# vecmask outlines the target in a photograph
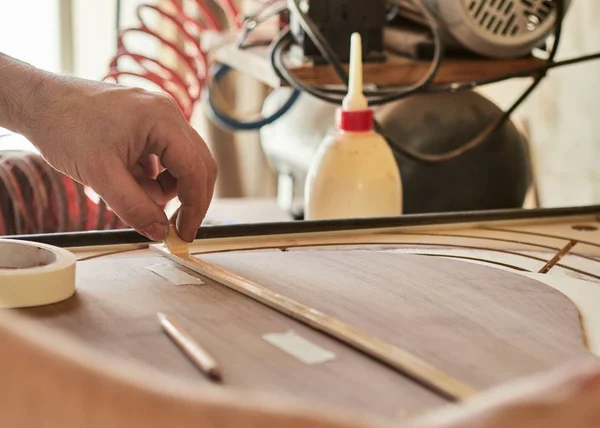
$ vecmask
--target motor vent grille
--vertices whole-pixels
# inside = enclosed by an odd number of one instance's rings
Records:
[[[463,0],[464,5],[476,25],[493,36],[511,38],[530,34],[535,32],[549,20],[554,18],[555,1],[551,0]]]

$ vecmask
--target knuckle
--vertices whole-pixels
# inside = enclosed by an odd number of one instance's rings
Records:
[[[133,103],[137,106],[144,106],[148,102],[149,98],[149,92],[141,88],[133,87],[127,87],[122,89],[124,95],[126,95],[128,100]]]
[[[134,220],[137,222],[141,220],[140,224],[135,224],[135,228],[144,228],[150,224],[144,224],[144,218],[147,217],[148,211],[147,207],[145,203],[141,201],[132,201],[124,207],[121,211],[121,213],[116,213],[121,217],[130,221]]]
[[[186,183],[192,184],[199,185],[202,180],[202,174],[200,171],[199,166],[201,167],[202,164],[196,164],[190,163],[186,165],[184,170],[179,174],[178,178],[181,182]]]
[[[217,179],[218,175],[218,170],[219,170],[217,162],[216,162],[213,157],[213,168],[209,169],[209,177],[210,177],[212,181],[215,181]]]
[[[148,91],[144,89],[137,87],[128,87],[124,88],[124,90],[131,94],[132,94],[137,97],[142,97],[147,95],[148,93]]]
[[[158,93],[154,95],[154,102],[161,108],[168,110],[178,110],[178,107],[174,99],[170,96],[166,94],[160,93]]]
[[[206,158],[205,162],[207,171],[207,175],[209,179],[214,181],[217,177],[218,173],[218,164],[215,159],[212,155],[209,155],[207,160]]]

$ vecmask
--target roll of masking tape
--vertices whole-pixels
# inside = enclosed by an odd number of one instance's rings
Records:
[[[75,292],[75,269],[76,257],[69,251],[49,245],[24,241],[0,239],[0,308],[18,308],[44,305],[59,302],[72,296]]]

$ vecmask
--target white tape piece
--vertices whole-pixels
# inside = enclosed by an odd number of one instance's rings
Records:
[[[184,285],[201,285],[205,283],[202,280],[185,272],[178,267],[174,265],[164,264],[158,264],[156,265],[148,266],[147,269],[167,280],[172,283],[179,286]]]
[[[293,331],[291,330],[284,334],[277,333],[267,334],[263,336],[263,339],[299,360],[308,365],[319,364],[335,359],[336,355],[332,352],[328,351],[300,336]]]
[[[0,308],[18,308],[45,305],[59,302],[71,297],[75,292],[75,267],[76,259],[75,255],[66,250],[54,246],[26,241],[19,241],[7,239],[0,239]]]

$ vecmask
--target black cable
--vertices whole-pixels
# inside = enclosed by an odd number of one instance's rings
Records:
[[[337,104],[341,104],[347,91],[341,92],[342,97],[334,99],[328,95],[326,90],[319,89],[304,83],[297,79],[296,78],[285,65],[283,57],[284,51],[292,43],[291,32],[288,28],[283,31],[276,40],[273,45],[269,55],[272,66],[278,78],[288,82],[294,89],[307,93],[316,98],[329,103]]]
[[[437,20],[421,0],[414,0],[427,20],[435,42],[434,56],[429,70],[421,80],[414,84],[399,90],[389,91],[365,92],[368,102],[372,106],[380,105],[399,100],[419,91],[431,83],[437,74],[442,59],[444,48]],[[311,39],[321,54],[332,66],[347,88],[348,82],[348,76],[339,59],[312,19],[301,10],[297,0],[288,0],[290,11],[295,14],[301,27]],[[313,96],[330,103],[341,104],[344,96],[332,97],[330,92],[315,88],[309,88],[297,80],[286,68],[283,59],[273,63],[279,64],[278,73],[291,85],[297,88],[302,87]],[[284,51],[280,51],[278,55],[282,57]]]
[[[286,30],[278,37],[273,46],[270,57],[272,67],[279,78],[283,80],[296,89],[301,90],[325,102],[340,105],[348,90],[341,90],[321,88],[305,84],[297,79],[286,66],[283,58],[285,49],[289,46],[291,39],[289,30]],[[384,98],[380,97],[381,91],[371,91],[365,90],[363,93],[367,99],[369,105],[374,106],[388,103],[395,100],[407,97],[412,94],[404,92],[399,94],[396,90],[391,96]],[[420,92],[420,89],[416,89],[415,93]],[[333,95],[339,95],[334,97]]]
[[[373,100],[367,97],[368,101],[371,106],[400,99],[420,90],[433,80],[441,61],[442,44],[437,21],[420,0],[415,0],[427,19],[436,42],[436,54],[429,74],[420,82],[396,94]],[[338,75],[347,86],[347,75],[341,66],[341,63],[325,39],[309,17],[300,10],[297,0],[288,0],[290,10],[295,13],[301,26],[308,35],[324,57],[329,61]],[[450,153],[439,155],[429,155],[419,153],[401,146],[390,137],[384,134],[381,126],[376,120],[374,125],[377,132],[383,135],[392,149],[413,159],[429,163],[445,161],[462,154],[462,149],[467,150],[478,145],[487,138],[496,126],[500,127],[501,123],[495,123],[472,141]],[[274,45],[271,58],[273,64],[279,75],[283,76],[296,89],[305,91],[322,100],[337,103],[341,102],[338,98],[334,98],[324,92],[310,87],[300,82],[286,69],[282,56],[283,52],[282,48],[284,41],[289,33],[289,31],[279,38]]]
[[[479,134],[474,138],[456,149],[450,151],[439,155],[433,155],[418,153],[403,147],[390,137],[385,135],[384,136],[392,148],[409,157],[415,160],[428,163],[438,163],[447,161],[456,158],[464,153],[477,147],[486,141],[488,137],[498,130],[512,114],[538,86],[546,75],[544,73],[535,78],[533,82],[513,104],[510,108],[488,126]],[[555,39],[547,61],[547,68],[550,68],[556,55],[561,37],[564,12],[564,5],[563,0],[558,0],[556,11]],[[376,129],[382,134],[382,130],[380,125],[376,123]]]
[[[238,49],[246,49],[258,46],[269,46],[272,41],[262,41],[250,43],[245,43],[250,33],[256,29],[261,24],[287,10],[286,6],[279,7],[265,15],[261,16],[271,6],[281,0],[272,0],[264,3],[262,7],[251,16],[245,19],[243,31],[238,38],[237,45]]]
[[[389,22],[393,21],[398,15],[400,11],[400,6],[399,1],[395,1],[397,2],[394,2],[390,10],[386,15],[386,21]]]
[[[519,77],[530,77],[535,74],[547,71],[549,69],[591,60],[598,58],[597,54],[593,54],[555,63],[546,62],[545,66],[538,66],[512,73],[505,74],[500,76],[474,81],[445,84],[432,84],[424,86],[417,92],[420,93],[455,91],[471,89],[481,86]],[[340,104],[346,93],[343,89],[326,88],[315,86],[308,87],[300,83],[285,67],[283,60],[278,62],[280,65],[277,71],[280,78],[287,81],[291,86],[302,87],[312,95],[327,102]],[[397,93],[398,89],[389,89],[381,88],[374,91],[365,90],[363,94],[376,105],[380,104],[374,99],[383,95],[392,95]],[[332,52],[323,55],[327,61],[335,64],[337,56]],[[313,21],[303,13],[309,24]],[[283,56],[283,50],[279,50],[278,55]],[[322,45],[325,52],[327,45],[326,43]],[[308,33],[310,37],[317,37],[317,34],[312,35]],[[332,99],[331,95],[340,95]],[[342,69],[346,78],[345,70]]]
[[[288,82],[293,88],[307,93],[317,98],[327,102],[331,102],[327,96],[323,95],[321,91],[303,83],[297,79],[290,72],[285,65],[283,59],[283,52],[291,44],[291,32],[289,27],[282,32],[274,43],[270,52],[270,60],[273,68],[279,78]],[[336,99],[335,104],[341,104],[341,98],[338,103]]]
[[[545,65],[492,78],[484,79],[478,81],[438,85],[418,84],[409,89],[408,93],[416,86],[414,93],[419,93],[465,90],[486,84],[494,83],[516,77],[522,77],[539,74],[532,83],[507,111],[489,125],[477,136],[465,144],[456,149],[440,155],[434,155],[419,153],[406,148],[394,141],[391,137],[384,135],[390,145],[395,151],[415,160],[427,163],[437,163],[447,161],[455,158],[485,142],[487,138],[499,129],[512,114],[538,86],[545,76],[546,71],[550,69],[600,58],[600,53],[575,58],[559,62],[554,61],[561,37],[564,12],[564,5],[563,0],[558,0],[556,8],[555,40]],[[341,104],[345,92],[333,89],[315,88],[298,81],[286,67],[283,58],[283,52],[290,42],[289,31],[282,33],[273,46],[270,57],[272,65],[279,77],[286,81],[294,88],[308,93],[317,98],[327,102]],[[347,84],[347,75],[339,60],[312,20],[301,11],[296,0],[288,0],[289,7],[297,14],[300,24],[324,57],[333,66],[341,80]],[[408,96],[399,93],[383,90],[365,92],[370,105],[376,105],[385,103]],[[431,30],[434,34],[437,30],[437,21],[432,16]],[[422,9],[424,13],[429,13],[420,0],[414,0]],[[381,125],[375,121],[375,129],[383,135],[383,131]],[[395,95],[382,96],[381,93]],[[337,93],[340,97],[331,97]],[[441,44],[436,44],[440,49]]]
[[[288,0],[288,7],[291,13],[295,15],[301,27],[310,38],[321,54],[330,64],[334,69],[346,87],[348,87],[349,77],[341,62],[326,39],[312,19],[301,10],[298,0]]]
[[[469,90],[474,88],[515,78],[524,77],[530,77],[536,74],[542,73],[550,69],[574,64],[587,61],[599,59],[600,53],[576,57],[571,59],[558,62],[551,62],[547,60],[545,65],[533,67],[527,69],[490,78],[466,82],[456,82],[445,84],[431,84],[422,88],[418,93],[453,92],[463,90]],[[339,104],[345,95],[346,91],[339,89],[318,87],[313,86],[312,88],[319,91],[312,94],[328,102],[333,102]],[[375,91],[364,90],[366,97],[377,97],[383,95],[389,95],[397,92],[397,88],[393,89],[381,88]],[[294,76],[290,74],[288,69],[288,73],[281,73],[280,78],[285,75],[290,77],[285,79],[288,83],[292,84],[291,80],[295,80]],[[339,95],[340,97],[335,100],[331,99],[328,95]],[[557,16],[559,16],[558,9],[562,5],[557,5]],[[553,46],[559,46],[556,42]]]
[[[301,11],[296,0],[289,0],[290,7],[298,16],[300,24],[325,58],[331,63],[341,79],[348,87],[348,79],[347,75],[341,66],[341,63],[318,29],[312,27],[316,27],[310,18]],[[274,44],[271,53],[271,61],[277,74],[289,82],[295,89],[307,92],[316,97],[325,101],[340,103],[337,101],[331,101],[332,98],[313,88],[298,81],[286,68],[283,59],[283,47],[286,41],[289,45],[289,41],[290,29],[283,32]],[[420,1],[418,1],[424,12],[431,18],[432,26],[432,31],[436,40],[436,54],[430,73],[422,80],[427,83],[420,83],[412,86],[409,90],[401,91],[400,97],[404,97],[409,95],[411,91],[415,92],[428,84],[427,80],[432,80],[437,72],[441,58],[442,45],[441,38],[437,29],[437,22]],[[422,155],[411,150],[397,145],[393,141],[385,136],[391,148],[412,158],[430,162],[431,158],[427,155]],[[379,133],[383,135],[381,125],[375,120],[375,128]],[[376,104],[373,100],[369,100],[370,105]],[[337,69],[341,67],[341,71]]]
[[[248,22],[254,21],[258,19],[268,8],[281,1],[283,2],[283,0],[267,0],[255,11],[254,11],[252,15],[249,16],[244,18],[244,25]]]

